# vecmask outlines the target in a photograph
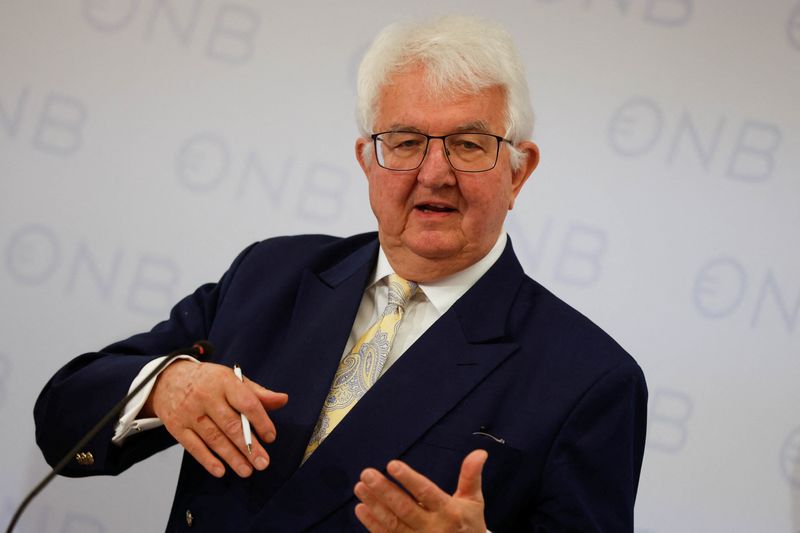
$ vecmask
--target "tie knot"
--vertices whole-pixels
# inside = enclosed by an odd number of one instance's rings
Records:
[[[415,292],[418,286],[415,282],[408,281],[394,273],[389,275],[389,289],[387,307],[386,312],[392,312],[397,308],[404,309]]]

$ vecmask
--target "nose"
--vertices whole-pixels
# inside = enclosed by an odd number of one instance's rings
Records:
[[[455,175],[447,157],[443,139],[430,139],[427,152],[418,172],[417,181],[426,186],[432,188],[442,187],[448,185],[456,185]]]

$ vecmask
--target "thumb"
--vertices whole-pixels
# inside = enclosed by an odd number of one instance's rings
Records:
[[[484,450],[479,449],[473,451],[467,455],[462,464],[459,476],[457,489],[453,497],[470,499],[476,501],[483,502],[483,497],[481,488],[482,482],[482,469],[488,457],[488,453]]]

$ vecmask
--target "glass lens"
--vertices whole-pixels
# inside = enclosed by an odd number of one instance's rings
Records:
[[[473,172],[481,172],[489,170],[495,166],[499,150],[499,141],[496,136],[480,133],[459,133],[447,135],[443,138],[448,159],[453,168],[460,171]],[[427,151],[429,139],[426,135],[414,132],[388,132],[377,135],[376,140],[377,161],[382,167],[393,170],[414,170],[422,163]]]
[[[392,132],[379,135],[376,142],[378,162],[383,167],[395,170],[410,170],[419,166],[425,154],[427,143],[426,136],[418,133],[408,132]]]
[[[483,171],[491,169],[495,165],[498,152],[498,139],[491,135],[475,133],[465,133],[463,134],[453,134],[446,137],[446,144],[449,160],[455,169],[465,171]]]

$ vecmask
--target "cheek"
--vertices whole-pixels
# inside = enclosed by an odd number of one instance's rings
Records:
[[[501,230],[508,212],[508,194],[494,189],[483,191],[483,194],[467,198],[468,212],[463,221],[463,229],[468,239],[484,246],[491,246]]]
[[[378,217],[382,217],[390,216],[395,217],[404,210],[409,193],[408,187],[402,182],[397,180],[389,179],[390,177],[378,175],[369,180],[369,192],[370,202],[373,210]]]
[[[486,225],[496,225],[496,221],[504,219],[508,210],[511,194],[507,187],[484,187],[479,190],[473,191],[465,192],[464,196],[467,201],[469,211],[474,223]]]

